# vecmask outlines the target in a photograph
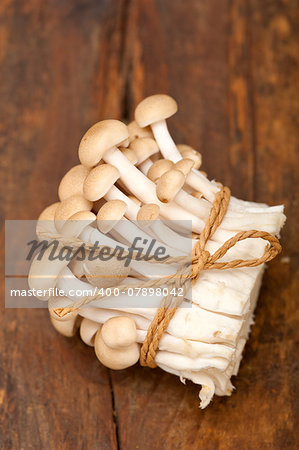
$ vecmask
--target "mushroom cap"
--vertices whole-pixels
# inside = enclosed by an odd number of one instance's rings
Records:
[[[68,321],[72,318],[76,318],[78,315],[78,310],[76,309],[67,313],[66,315],[62,316],[57,315],[54,311],[56,309],[61,309],[69,306],[71,302],[71,301],[68,297],[64,296],[51,296],[48,302],[48,308],[50,316],[55,320],[65,322],[63,321]]]
[[[97,214],[97,226],[100,231],[105,234],[109,232],[115,225],[118,221],[122,219],[127,209],[127,205],[123,200],[114,199],[116,200],[111,200],[105,203],[99,210]]]
[[[125,261],[121,260],[114,256],[114,257],[108,260],[103,260],[99,258],[90,260],[87,256],[83,265],[85,275],[90,284],[99,288],[103,288],[103,289],[119,285],[123,280],[127,278],[130,272],[130,267],[125,265]]]
[[[67,237],[72,238],[70,237],[76,238],[80,235],[84,228],[92,223],[96,220],[96,215],[90,211],[79,211],[71,216],[64,224],[61,230],[61,234],[62,234]]]
[[[107,150],[119,145],[129,137],[128,129],[126,125],[120,121],[116,120],[104,120],[94,125],[86,132],[81,141],[79,147],[79,157],[81,164],[87,167],[92,167],[98,164]]]
[[[132,318],[124,316],[120,316],[111,318],[104,323],[102,328],[101,335],[104,342],[108,347],[115,349],[129,346],[136,342],[137,338],[137,334],[135,322]]]
[[[51,316],[50,315],[50,319],[52,324],[56,330],[57,331],[61,334],[66,337],[73,337],[76,333],[80,325],[81,319],[78,315],[76,318],[70,318],[66,321],[62,321],[55,319]]]
[[[103,340],[101,334],[101,330],[99,330],[95,337],[94,346],[96,355],[100,362],[108,368],[115,370],[119,370],[127,368],[135,364],[139,359],[140,353],[139,346],[136,342],[129,346],[124,348],[118,349],[114,349],[107,346]]]
[[[96,214],[97,214],[99,210],[106,202],[105,198],[102,198],[98,200],[93,203],[92,211]]]
[[[45,232],[50,234],[54,233],[55,234],[57,232],[54,219],[57,208],[60,203],[61,202],[57,202],[50,205],[44,209],[38,218],[36,225],[36,233],[38,237],[38,238],[42,238],[41,233]]]
[[[143,128],[139,127],[139,126],[136,121],[133,121],[128,124],[129,136],[129,141],[131,142],[138,138],[153,138],[153,134],[150,128],[151,127],[145,127]]]
[[[135,119],[138,125],[143,128],[156,122],[167,119],[176,113],[178,109],[178,106],[175,100],[171,97],[167,95],[163,94],[157,94],[148,97],[141,101],[137,106],[135,110]]]
[[[137,156],[133,150],[129,148],[121,147],[119,150],[122,152],[133,165],[136,165],[138,161],[138,157]]]
[[[140,164],[153,155],[159,152],[159,148],[155,140],[151,138],[138,138],[131,142],[130,147],[134,152],[137,156],[138,160],[138,164]]]
[[[159,217],[160,209],[158,205],[154,204],[144,204],[139,210],[137,216],[137,220],[140,221],[144,222],[157,220]],[[147,224],[150,225],[150,224],[151,223]]]
[[[194,166],[194,160],[189,158],[184,158],[179,161],[174,165],[174,169],[180,170],[184,175],[186,178]]]
[[[120,176],[118,169],[113,166],[109,164],[102,164],[92,169],[86,178],[84,183],[83,190],[85,198],[91,201],[96,201],[103,197],[107,192],[114,184]]]
[[[92,206],[92,202],[91,202],[86,199],[81,195],[73,195],[60,203],[57,208],[55,214],[55,225],[58,231],[62,231],[61,230],[66,220],[68,220],[71,216],[80,211],[86,211],[91,210]]]
[[[83,185],[86,178],[90,170],[86,167],[80,164],[71,168],[63,177],[60,182],[58,189],[58,194],[60,201],[62,201],[73,195],[80,194],[78,195],[83,195]]]
[[[183,186],[185,182],[185,177],[182,172],[176,169],[171,169],[164,173],[160,178],[157,183],[156,190],[157,196],[160,201],[164,203],[168,203],[176,196],[179,191]]]
[[[155,162],[151,166],[148,171],[147,176],[151,181],[156,182],[164,173],[173,168],[174,164],[172,161],[165,159],[160,159]]]
[[[202,160],[201,154],[191,147],[191,146],[183,144],[178,144],[177,147],[183,158],[186,158],[191,159],[194,161],[194,165],[193,167],[194,169],[198,169],[201,166]]]
[[[73,258],[70,262],[68,266],[71,271],[75,277],[80,279],[81,278],[85,275],[83,266],[84,262],[84,259],[82,262],[82,258],[80,254],[78,257]]]
[[[56,259],[50,258],[54,253],[52,244],[40,255],[40,254],[36,255],[31,264],[28,276],[28,282],[30,289],[36,289],[36,291],[41,290],[42,291],[40,295],[36,292],[36,297],[42,300],[48,300],[50,296],[49,288],[55,288],[58,276],[61,271],[67,266],[69,261],[66,259]],[[38,259],[39,255],[42,259]]]
[[[82,340],[85,344],[90,346],[93,347],[94,345],[95,336],[97,332],[101,327],[101,324],[98,323],[93,321],[86,318],[83,318],[83,319],[80,326],[80,336]]]

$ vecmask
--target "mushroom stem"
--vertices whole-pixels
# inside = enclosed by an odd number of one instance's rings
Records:
[[[204,223],[201,219],[185,209],[174,203],[168,205],[161,202],[157,199],[156,192],[156,185],[151,181],[139,170],[115,147],[108,151],[107,150],[103,156],[103,160],[109,164],[114,165],[119,170],[120,178],[129,190],[144,203],[156,203],[160,207],[161,215],[170,220],[177,220],[178,217],[183,217],[187,221],[191,220],[194,231],[200,233],[204,227]],[[135,183],[131,183],[133,179]]]
[[[165,159],[171,160],[175,163],[182,159],[182,157],[175,144],[168,130],[166,120],[160,120],[160,121],[152,123],[151,126],[153,133],[162,154]]]

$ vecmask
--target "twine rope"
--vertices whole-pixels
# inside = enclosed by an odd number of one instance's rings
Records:
[[[168,294],[163,299],[148,329],[147,334],[140,351],[140,365],[153,368],[157,366],[155,360],[160,341],[172,318],[184,300],[186,294],[191,286],[198,278],[202,270],[221,270],[246,267],[254,267],[270,261],[281,252],[281,246],[278,239],[269,233],[255,230],[242,231],[226,241],[222,246],[211,255],[205,248],[207,242],[213,235],[221,223],[227,211],[230,199],[230,188],[222,187],[216,194],[208,219],[201,233],[194,236],[198,239],[193,249],[190,262],[190,256],[170,257],[162,264],[181,263],[180,269],[173,275],[144,281],[137,285],[121,285],[123,292],[133,287],[143,288],[160,287],[166,283],[169,285]],[[255,259],[237,259],[227,262],[218,262],[235,244],[249,238],[262,238],[270,243],[266,246],[263,256]],[[63,308],[57,308],[53,310],[58,316],[62,317],[97,299],[103,299],[105,295],[96,294],[91,296],[86,296],[79,301]],[[51,234],[51,239],[57,239],[62,246],[70,246],[78,249],[83,243],[86,249],[90,249],[94,246],[89,243],[84,243],[79,239],[68,239],[63,236]],[[175,296],[170,292],[178,292],[179,287],[182,291],[181,296]],[[158,263],[159,261],[151,260],[147,262]],[[135,253],[130,257],[135,260]]]
[[[254,230],[240,232],[230,239],[225,242],[212,256],[205,248],[206,243],[213,235],[221,223],[226,213],[230,198],[230,191],[228,187],[223,187],[216,195],[207,221],[203,230],[199,236],[192,253],[192,270],[191,279],[188,279],[188,273],[186,269],[181,270],[181,276],[174,281],[174,288],[180,287],[183,288],[183,295],[179,297],[174,297],[169,294],[164,298],[160,307],[157,311],[153,320],[148,329],[147,334],[140,351],[140,365],[152,368],[157,366],[155,360],[160,341],[163,335],[175,313],[182,302],[192,282],[197,280],[202,270],[213,269],[223,270],[225,269],[247,267],[255,267],[271,260],[281,251],[281,246],[277,238],[268,233]],[[249,238],[261,238],[269,242],[262,257],[255,259],[240,260],[236,259],[229,262],[215,262],[225,255],[229,249],[233,247],[236,243]]]

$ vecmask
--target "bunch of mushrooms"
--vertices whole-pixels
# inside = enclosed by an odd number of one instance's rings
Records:
[[[103,245],[120,246],[126,250],[134,235],[156,240],[156,246],[163,244],[171,257],[188,255],[196,241],[189,238],[185,222],[192,223],[192,232],[198,235],[202,230],[219,187],[217,183],[208,179],[205,173],[200,171],[201,155],[189,145],[175,143],[168,130],[166,120],[177,112],[177,102],[167,95],[153,95],[140,102],[135,109],[135,120],[127,125],[117,120],[104,120],[93,125],[84,135],[79,146],[79,164],[69,170],[61,180],[58,190],[59,201],[47,207],[41,214],[37,223],[37,234],[41,239],[44,233],[56,233],[88,243],[100,241]],[[262,265],[254,268],[203,271],[194,285],[187,293],[181,307],[176,312],[160,342],[156,358],[157,365],[166,371],[179,376],[183,383],[187,379],[202,386],[199,395],[201,408],[206,407],[214,395],[230,395],[233,388],[230,377],[237,374],[244,346],[248,337],[264,269]],[[141,345],[163,297],[157,294],[152,295],[149,303],[141,295],[130,298],[126,294],[94,300],[62,317],[55,313],[56,308],[63,308],[81,299],[72,295],[70,291],[82,292],[95,286],[99,288],[127,284],[134,285],[159,274],[170,275],[174,269],[164,264],[152,264],[133,260],[128,268],[120,261],[111,261],[108,267],[100,261],[81,261],[77,258],[67,261],[49,261],[47,251],[41,260],[33,259],[29,275],[29,287],[48,289],[55,286],[65,292],[63,297],[40,296],[42,300],[47,300],[52,324],[62,335],[72,337],[80,328],[80,336],[87,345],[94,347],[96,356],[107,368],[124,369],[138,362]],[[271,207],[265,204],[244,201],[231,197],[226,216],[213,236],[207,243],[206,250],[213,252],[238,231],[254,229],[277,235],[285,221],[282,205]],[[262,255],[266,244],[260,238],[240,241],[222,260],[255,258]],[[179,229],[173,229],[169,222],[183,219]]]

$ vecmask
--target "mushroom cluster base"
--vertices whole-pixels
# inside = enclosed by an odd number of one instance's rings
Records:
[[[175,100],[166,95],[154,95],[143,100],[135,109],[135,120],[128,125],[116,120],[105,120],[92,126],[82,138],[79,148],[80,164],[70,169],[61,180],[58,191],[59,201],[47,207],[41,214],[37,223],[37,234],[40,240],[46,236],[61,237],[90,244],[98,242],[102,245],[119,246],[126,250],[133,237],[138,235],[164,245],[170,257],[188,256],[204,228],[220,185],[214,181],[210,181],[205,173],[201,171],[201,155],[189,145],[175,143],[168,132],[166,120],[178,110]],[[231,395],[233,388],[231,377],[237,375],[244,347],[249,335],[264,269],[264,263],[254,267],[241,267],[224,270],[203,270],[186,294],[160,339],[155,357],[155,364],[164,370],[178,376],[184,384],[187,379],[201,386],[199,394],[201,408],[205,408],[215,395]],[[111,369],[120,370],[136,364],[140,356],[140,349],[146,338],[148,330],[164,297],[155,293],[148,304],[146,296],[137,296],[133,302],[126,293],[115,296],[94,297],[80,304],[83,296],[73,296],[72,291],[118,287],[143,283],[155,276],[168,276],[172,269],[166,264],[154,264],[132,260],[128,267],[116,259],[105,264],[101,261],[80,260],[75,257],[70,261],[50,261],[47,250],[40,259],[34,258],[29,275],[29,287],[46,290],[57,286],[63,292],[64,296],[54,297],[45,294],[39,300],[47,300],[52,324],[63,336],[72,337],[78,330],[85,344],[93,347],[100,362]],[[204,248],[210,255],[240,231],[257,230],[277,237],[285,221],[282,205],[271,207],[265,204],[243,201],[231,196],[225,216]],[[220,261],[259,259],[264,253],[268,243],[260,238],[239,241]],[[193,239],[187,237],[188,229],[171,227],[170,221],[185,220],[192,225]]]

